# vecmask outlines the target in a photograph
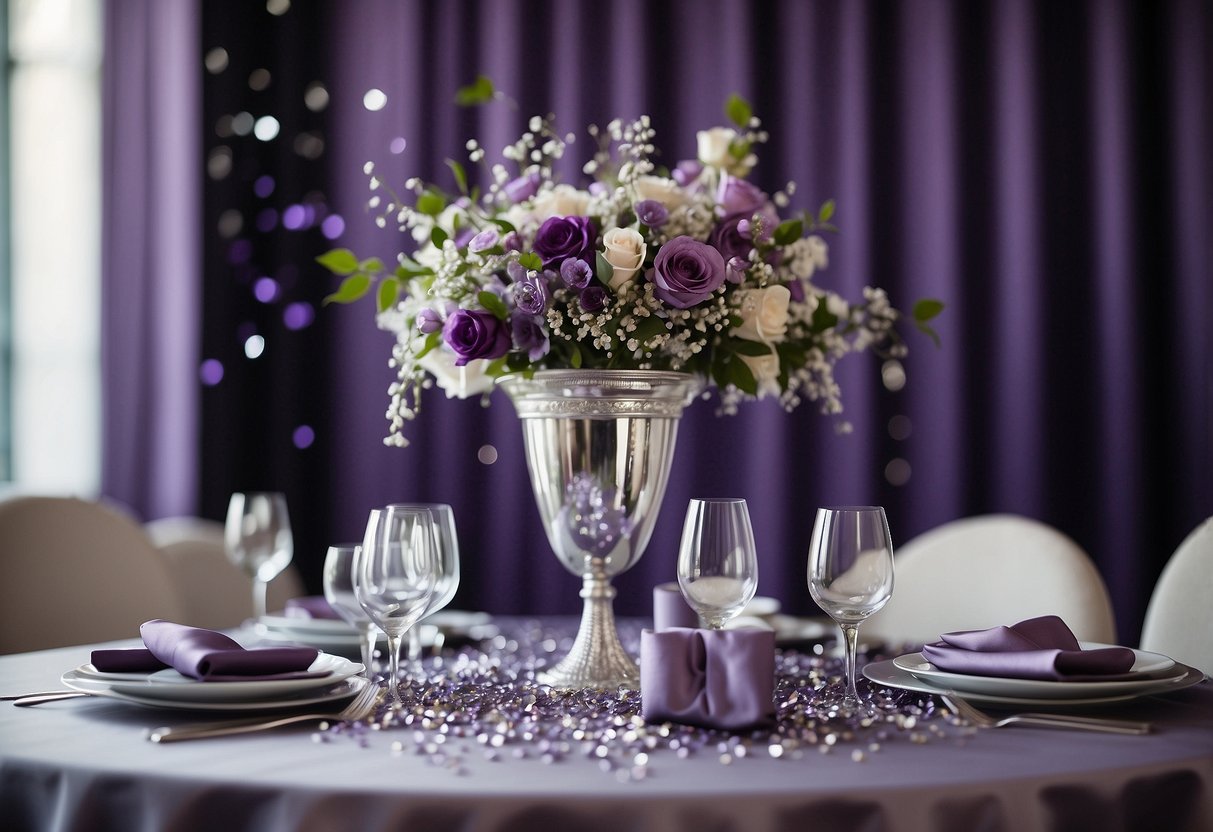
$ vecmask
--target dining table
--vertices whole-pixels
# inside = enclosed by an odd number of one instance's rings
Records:
[[[982,727],[960,717],[935,694],[861,681],[861,690],[880,710],[873,718],[835,712],[821,703],[839,679],[841,661],[827,640],[782,645],[777,649],[774,721],[735,732],[643,719],[638,691],[559,690],[537,683],[534,673],[568,650],[577,621],[559,618],[500,618],[483,638],[450,643],[406,664],[399,709],[384,703],[365,721],[316,720],[259,732],[178,742],[151,742],[153,729],[227,719],[233,714],[153,706],[93,694],[22,707],[0,701],[0,827],[15,832],[118,830],[309,832],[328,830],[464,830],[468,832],[690,832],[828,830],[875,832],[1018,832],[1022,830],[1213,830],[1213,685],[1206,678],[1181,690],[1076,710],[1083,714],[1149,722],[1149,734],[1129,735],[1018,725]],[[0,696],[60,688],[64,674],[89,662],[93,649],[139,645],[132,640],[0,656]],[[625,646],[635,651],[645,620],[622,619],[619,630]],[[861,663],[887,662],[901,651],[876,644],[866,647]],[[256,641],[248,629],[236,637]]]

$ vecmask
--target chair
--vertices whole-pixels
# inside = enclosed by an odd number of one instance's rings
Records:
[[[992,627],[1046,614],[1060,615],[1080,640],[1114,643],[1115,626],[1107,590],[1091,560],[1075,542],[1057,530],[1038,521],[1014,515],[984,515],[949,522],[923,534],[895,550],[895,590],[887,606],[864,623],[860,634],[879,637],[889,642],[919,644],[936,640],[942,632]]]
[[[1210,517],[1188,535],[1170,558],[1154,588],[1147,610],[1141,640],[1142,649],[1163,653],[1213,675],[1213,517]]]
[[[138,636],[140,623],[153,618],[180,620],[184,608],[168,572],[140,525],[112,508],[73,498],[45,497],[19,497],[0,502],[0,558],[5,576],[0,582],[0,653],[20,652]]]
[[[242,570],[230,562],[225,554],[223,523],[195,517],[172,517],[148,522],[144,528],[170,573],[186,608],[185,623],[206,628],[224,628],[237,626],[252,616],[252,581]],[[289,566],[270,583],[267,592],[267,609],[272,612],[283,609],[286,600],[303,595],[304,586],[296,568]]]

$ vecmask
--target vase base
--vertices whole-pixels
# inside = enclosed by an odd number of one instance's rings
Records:
[[[600,656],[580,657],[570,653],[556,665],[537,674],[536,678],[542,684],[561,689],[586,689],[615,690],[619,688],[636,689],[639,685],[639,668],[625,653],[620,660],[603,663]],[[592,665],[583,660],[587,658],[595,659]],[[609,667],[601,666],[608,663]]]

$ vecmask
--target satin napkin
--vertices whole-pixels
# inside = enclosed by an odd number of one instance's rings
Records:
[[[1133,651],[1125,646],[1082,650],[1075,636],[1062,619],[1056,616],[1042,616],[1007,626],[943,634],[939,643],[925,645],[921,654],[939,669],[962,674],[1056,681],[1106,681],[1132,677],[1129,672],[1136,660]]]
[[[321,596],[305,596],[288,599],[284,606],[284,616],[291,618],[324,619],[340,619],[338,613],[334,610],[325,597]]]
[[[653,590],[653,609],[654,631],[663,631],[675,627],[696,628],[700,626],[699,615],[686,602],[677,582],[657,584]]]
[[[181,625],[159,619],[146,622],[139,628],[146,648],[98,650],[92,652],[91,660],[94,667],[101,672],[148,672],[171,667],[186,676],[203,681],[263,681],[285,679],[319,678],[329,674],[325,671],[308,671],[320,652],[315,649],[300,647],[279,647],[247,650],[223,633]]]
[[[775,636],[773,631],[752,629],[717,631],[701,629],[675,628],[660,632],[644,630],[641,636],[640,682],[643,718],[649,722],[674,722],[728,730],[737,730],[772,723],[774,715]]]

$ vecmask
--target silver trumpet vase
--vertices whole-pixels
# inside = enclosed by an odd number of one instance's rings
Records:
[[[540,682],[561,688],[598,688],[637,687],[640,678],[637,665],[620,644],[614,621],[612,578],[636,564],[648,544],[667,485],[681,412],[701,388],[694,375],[663,371],[543,370],[528,378],[522,375],[505,375],[497,382],[511,398],[522,423],[529,472],[538,507],[551,548],[567,569],[582,578],[583,612],[578,634],[568,655],[540,675]]]

